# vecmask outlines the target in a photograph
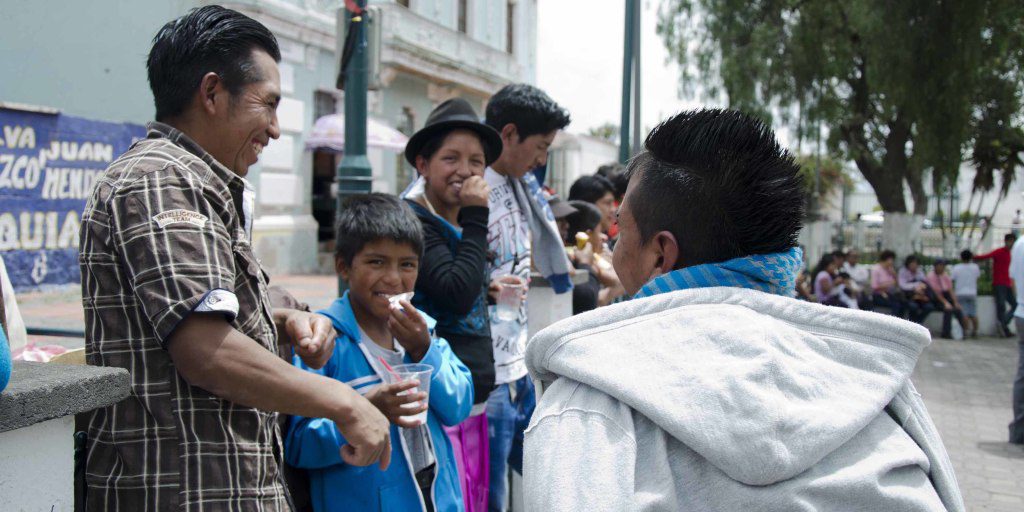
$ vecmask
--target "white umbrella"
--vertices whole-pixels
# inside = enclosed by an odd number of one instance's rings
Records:
[[[343,114],[330,114],[317,119],[311,132],[305,141],[306,150],[326,150],[340,152],[344,152],[345,128],[345,122]],[[408,140],[406,135],[380,121],[368,117],[367,124],[367,147],[381,148],[397,152],[403,151]]]

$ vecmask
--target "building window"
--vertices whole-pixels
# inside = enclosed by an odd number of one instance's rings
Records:
[[[463,33],[467,33],[467,28],[468,0],[458,0],[458,31]]]
[[[515,5],[513,0],[507,0],[506,17],[506,49],[507,53],[513,53],[514,45],[514,33],[513,29],[514,25],[514,9]]]
[[[409,0],[397,0],[397,2],[398,4],[407,8],[409,7]]]
[[[325,91],[314,91],[314,121],[325,115],[333,114],[337,112],[337,99],[333,93]]]

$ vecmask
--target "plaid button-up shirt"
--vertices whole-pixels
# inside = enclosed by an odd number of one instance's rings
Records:
[[[282,447],[277,415],[226,401],[186,382],[176,370],[167,350],[168,339],[178,323],[194,311],[223,312],[233,327],[272,351],[276,350],[276,336],[267,289],[267,278],[251,251],[250,238],[252,192],[246,182],[219,163],[188,137],[167,125],[151,123],[147,139],[137,142],[98,179],[82,218],[80,260],[86,327],[86,356],[90,365],[123,367],[130,371],[132,394],[122,402],[91,413],[88,431],[86,482],[89,511],[194,510],[287,510],[287,497],[280,471]]]

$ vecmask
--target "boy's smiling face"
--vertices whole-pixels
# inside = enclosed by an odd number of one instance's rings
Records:
[[[386,322],[390,315],[390,305],[387,297],[398,294],[413,291],[417,277],[420,256],[410,244],[386,239],[381,239],[367,243],[353,258],[350,266],[340,257],[336,258],[336,269],[339,274],[349,284],[349,296],[354,309],[360,309],[380,322]]]

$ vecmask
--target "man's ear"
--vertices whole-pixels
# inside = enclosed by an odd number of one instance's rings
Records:
[[[199,90],[201,105],[204,111],[210,115],[215,115],[218,108],[224,108],[221,104],[225,98],[221,93],[225,92],[221,78],[215,72],[209,72],[202,77]]]
[[[518,129],[514,123],[508,123],[501,129],[501,136],[502,140],[506,143],[514,140],[514,141],[518,142]]]
[[[666,274],[674,270],[680,254],[680,250],[677,241],[672,233],[668,231],[661,231],[654,235],[651,244],[655,250],[658,257],[657,264],[657,269],[660,270],[660,274]]]

